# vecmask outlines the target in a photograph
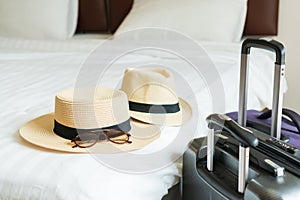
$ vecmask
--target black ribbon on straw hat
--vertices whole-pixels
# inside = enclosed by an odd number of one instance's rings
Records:
[[[166,113],[175,113],[180,111],[179,103],[173,104],[167,104],[163,105],[151,104],[140,103],[131,101],[129,101],[129,107],[131,111],[135,111],[149,113],[165,114]]]
[[[97,128],[93,129],[79,129],[66,126],[54,120],[54,130],[53,128],[54,133],[61,137],[71,140],[75,138],[78,134],[78,133],[85,132],[90,132],[99,130],[110,129],[118,130],[126,132],[129,132],[131,129],[130,123],[130,119],[127,120],[119,124],[114,125],[106,127]]]

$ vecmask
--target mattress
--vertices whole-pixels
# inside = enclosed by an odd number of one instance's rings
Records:
[[[0,199],[90,199],[138,199],[161,199],[173,185],[179,182],[182,167],[181,156],[191,138],[183,137],[187,141],[177,143],[185,133],[192,137],[197,137],[206,135],[205,117],[213,112],[229,112],[237,110],[238,94],[240,51],[241,43],[195,42],[203,51],[216,73],[211,82],[220,81],[223,88],[211,89],[204,77],[195,76],[194,68],[185,67],[187,61],[172,53],[146,49],[130,52],[116,60],[102,73],[102,77],[96,84],[107,87],[119,88],[124,70],[128,67],[151,66],[155,65],[164,66],[173,71],[178,79],[183,80],[176,83],[179,96],[188,100],[193,109],[193,118],[187,127],[161,127],[161,135],[159,139],[142,149],[128,153],[135,156],[139,155],[140,160],[134,160],[134,163],[126,163],[127,155],[104,155],[104,161],[90,154],[75,154],[56,152],[32,145],[21,138],[18,131],[25,123],[41,115],[53,112],[54,108],[54,97],[59,91],[76,86],[82,70],[95,50],[105,54],[112,53],[107,51],[101,51],[101,45],[107,40],[95,38],[76,37],[65,41],[47,41],[0,38],[0,95],[1,99],[0,110],[1,121],[0,126],[0,157],[2,161],[0,167]],[[250,65],[251,77],[249,81],[250,88],[249,97],[249,108],[261,109],[271,105],[273,62],[273,55],[265,51],[252,51]],[[203,56],[192,50],[187,54],[195,58]],[[213,102],[219,100],[221,107],[214,107]],[[120,161],[116,163],[105,162],[111,159]],[[210,94],[214,91],[221,91],[220,94]],[[100,67],[91,69],[91,73]],[[90,80],[84,79],[85,84]],[[185,89],[187,84],[189,90]]]

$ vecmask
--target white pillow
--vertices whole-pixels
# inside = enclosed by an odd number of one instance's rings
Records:
[[[171,29],[180,32],[189,36],[196,40],[214,41],[233,42],[240,41],[243,32],[247,9],[247,0],[135,0],[132,9],[121,25],[117,30],[117,34],[126,31],[144,27],[155,27]]]
[[[64,39],[70,37],[74,34],[77,25],[78,7],[78,0],[0,0],[0,36],[21,37],[43,39],[53,38],[58,39]]]

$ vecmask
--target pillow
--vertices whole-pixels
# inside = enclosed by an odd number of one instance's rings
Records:
[[[242,34],[244,27],[247,9],[247,0],[135,0],[132,9],[117,31],[117,34],[126,31],[144,27],[156,27],[170,29],[178,31],[191,37],[196,40],[214,41],[233,42],[241,41]]]
[[[0,35],[2,36],[21,37],[43,39],[51,38],[60,39],[64,39],[70,37],[74,34],[76,27],[77,23],[78,9],[78,0],[0,0]]]

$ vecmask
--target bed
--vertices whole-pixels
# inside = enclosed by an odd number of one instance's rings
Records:
[[[1,80],[0,90],[1,102],[0,142],[2,149],[0,156],[2,160],[0,167],[0,199],[138,199],[180,199],[181,156],[188,144],[189,140],[206,134],[205,117],[214,111],[229,112],[237,109],[238,82],[241,38],[242,35],[261,35],[268,36],[277,34],[278,1],[248,0],[248,12],[237,14],[244,15],[246,26],[239,29],[239,34],[232,39],[232,33],[228,30],[227,37],[218,33],[200,38],[187,36],[171,30],[147,28],[127,32],[131,29],[139,28],[138,24],[145,21],[132,22],[139,16],[142,20],[144,11],[149,6],[153,9],[162,8],[158,12],[166,12],[162,9],[171,4],[167,1],[153,1],[158,5],[153,5],[145,0],[137,0],[133,3],[128,0],[127,9],[122,9],[123,15],[115,20],[104,20],[105,24],[99,27],[99,21],[86,25],[82,24],[85,17],[81,11],[76,35],[68,39],[42,39],[0,36],[0,58]],[[100,158],[92,154],[81,154],[67,153],[46,149],[32,144],[20,137],[19,130],[24,124],[41,115],[53,112],[55,95],[60,91],[72,87],[90,84],[92,75],[97,75],[97,85],[119,89],[124,71],[127,67],[153,66],[154,65],[166,68],[175,74],[178,96],[188,100],[193,109],[193,118],[187,125],[180,127],[161,126],[161,136],[145,148],[123,154],[104,155]],[[264,74],[272,74],[273,55],[264,51],[253,51],[250,66],[251,71],[249,107],[260,109],[271,106],[272,77]],[[106,11],[105,17],[111,18],[112,10],[116,6],[104,4]],[[150,11],[144,14],[145,19],[152,16]],[[258,16],[261,26],[253,25],[253,22],[257,23]],[[136,156],[132,163],[125,162]],[[233,33],[236,34],[236,27],[233,23]],[[111,5],[119,1],[110,1]],[[182,138],[183,133],[190,133]],[[118,57],[122,51],[126,53]],[[198,36],[204,33],[196,32]],[[211,40],[217,37],[221,40]],[[89,72],[88,77],[83,73]],[[89,13],[89,18],[94,13]],[[168,48],[169,52],[162,49]]]

